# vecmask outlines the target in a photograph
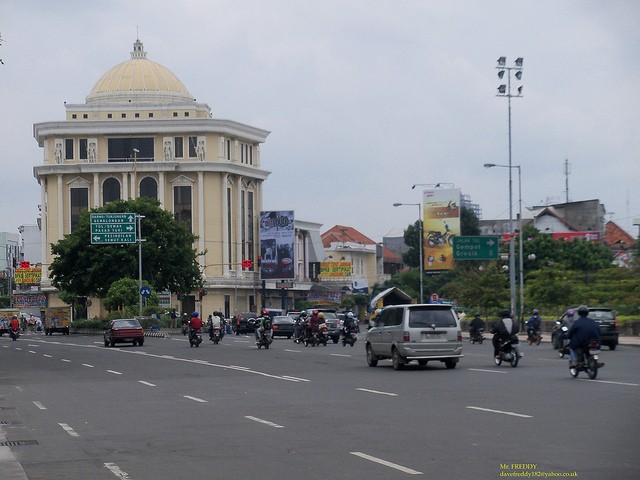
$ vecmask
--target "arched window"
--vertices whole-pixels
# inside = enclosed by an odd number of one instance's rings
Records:
[[[117,179],[113,178],[109,178],[104,181],[103,186],[103,205],[113,201],[120,200],[120,183]]]
[[[157,200],[157,196],[158,186],[156,180],[152,177],[144,177],[140,183],[140,197],[152,198]]]

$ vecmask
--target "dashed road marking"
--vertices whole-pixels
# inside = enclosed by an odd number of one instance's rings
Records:
[[[378,391],[376,390],[372,390],[364,388],[356,388],[356,390],[362,391],[364,392],[377,394],[391,396],[398,396],[398,394],[389,392]]]
[[[394,463],[360,452],[350,452],[352,455],[389,467],[411,475],[420,475],[424,473]]]
[[[245,416],[247,419],[260,423],[270,426],[274,428],[286,428],[283,426],[266,420],[251,416]]]
[[[70,436],[77,437],[80,435],[72,428],[65,423],[59,423],[59,424]]]
[[[521,414],[513,412],[503,411],[485,408],[472,406],[468,406],[465,408],[471,409],[493,413],[501,414],[525,418],[533,418],[531,415]]]

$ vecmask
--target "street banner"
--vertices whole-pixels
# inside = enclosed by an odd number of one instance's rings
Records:
[[[435,189],[423,191],[423,240],[424,254],[423,258],[425,271],[435,271],[448,270],[454,268],[453,251],[453,236],[460,236],[460,189]]]
[[[15,276],[14,280],[16,284],[25,285],[36,285],[40,283],[42,271],[38,266],[33,268],[15,268]]]
[[[260,279],[265,280],[295,280],[295,259],[294,246],[295,240],[294,211],[262,211],[260,215],[260,248],[261,256]]]
[[[320,279],[326,280],[335,279],[341,279],[350,278],[352,274],[352,266],[351,262],[343,261],[336,262],[320,262]]]

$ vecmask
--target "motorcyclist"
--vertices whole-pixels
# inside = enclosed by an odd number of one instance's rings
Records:
[[[182,331],[185,336],[188,331],[189,321],[189,317],[187,313],[185,311],[182,315],[181,320]]]
[[[560,324],[559,328],[556,335],[556,345],[558,349],[562,349],[568,339],[566,334],[571,327],[575,321],[575,311],[572,309],[568,309],[565,314],[561,322],[555,322]],[[567,332],[562,330],[563,326],[567,328]]]
[[[220,337],[222,337],[222,323],[221,316],[220,312],[214,311],[213,314],[209,316],[209,324],[210,328],[209,333],[209,338],[213,341],[213,334],[216,328],[220,333]]]
[[[303,329],[305,328],[308,314],[303,310],[298,316],[295,321],[294,330],[294,338],[299,341],[302,337],[303,333]]]
[[[479,330],[485,328],[485,324],[481,317],[480,313],[476,313],[473,320],[471,321],[469,325],[470,331],[470,336],[471,338],[475,338],[479,334]]]
[[[343,336],[347,337],[351,332],[351,331],[355,330],[355,323],[354,316],[353,312],[348,312],[345,316],[345,318],[343,326]]]
[[[191,318],[189,322],[190,331],[189,332],[190,338],[192,338],[196,335],[201,332],[202,326],[202,321],[200,317],[199,316],[199,312],[195,311],[191,314]]]
[[[14,331],[19,331],[20,327],[20,322],[17,317],[16,315],[13,315],[10,320],[9,325],[10,329]]]
[[[494,356],[499,359],[500,355],[500,343],[511,339],[513,347],[517,353],[520,357],[524,356],[519,351],[518,344],[519,342],[516,334],[519,332],[519,325],[512,319],[510,310],[505,308],[500,311],[501,318],[495,323],[491,329],[491,333],[494,334],[492,341],[494,348]]]
[[[578,354],[577,350],[581,349],[587,346],[591,341],[595,341],[599,346],[601,341],[600,334],[600,330],[598,325],[595,321],[588,317],[589,311],[587,305],[581,305],[577,310],[578,318],[573,324],[567,333],[567,335],[570,340],[570,367],[576,367],[578,360]]]
[[[267,309],[263,309],[261,313],[261,317],[255,320],[257,325],[255,332],[256,343],[259,343],[261,335],[266,331],[271,330],[271,319],[269,313]]]
[[[539,314],[539,309],[533,309],[532,316],[528,319],[526,323],[528,336],[531,338],[535,336],[541,329],[541,318]]]

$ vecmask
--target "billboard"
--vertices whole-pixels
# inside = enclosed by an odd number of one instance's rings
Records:
[[[260,275],[262,280],[295,280],[295,257],[294,246],[295,240],[294,211],[262,211],[260,215],[260,250],[261,262]]]
[[[423,212],[423,266],[425,271],[435,271],[452,269],[454,265],[453,256],[453,236],[460,236],[460,189],[435,189],[423,191],[423,200],[422,204]]]

